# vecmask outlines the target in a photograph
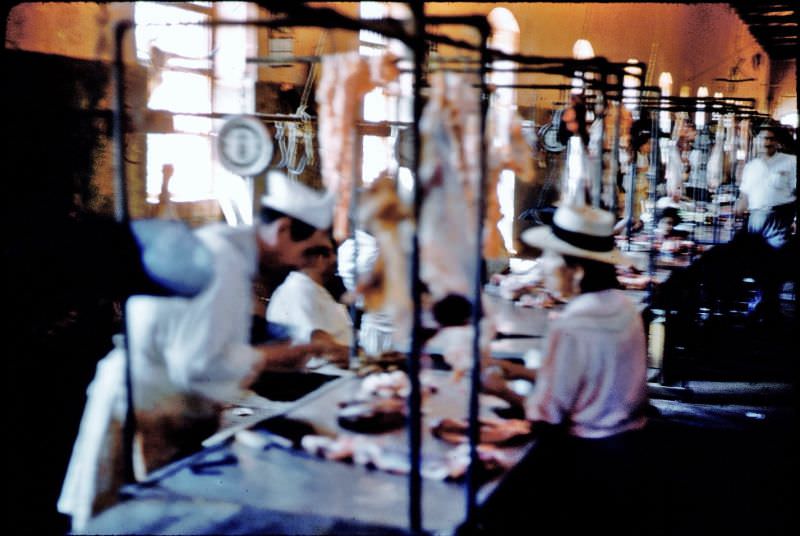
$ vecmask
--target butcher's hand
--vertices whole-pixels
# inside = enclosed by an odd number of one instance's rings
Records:
[[[502,373],[504,378],[511,380],[512,379],[521,379],[533,382],[536,378],[536,371],[525,366],[525,365],[505,359],[488,358],[483,360],[482,365],[484,369],[491,367],[498,367]]]
[[[350,347],[339,343],[328,332],[321,330],[315,330],[311,336],[311,343],[319,345],[320,349],[319,357],[322,357],[332,364],[341,368],[348,368],[350,361]]]
[[[502,368],[498,366],[490,366],[482,369],[481,380],[482,392],[496,396],[508,402],[513,405],[520,407],[524,407],[524,398],[513,391],[508,385]]]

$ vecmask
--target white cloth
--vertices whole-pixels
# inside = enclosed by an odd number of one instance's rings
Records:
[[[357,230],[355,234],[356,242],[350,237],[342,243],[337,252],[337,271],[348,291],[353,292],[356,287],[356,278],[361,278],[366,274],[371,273],[378,258],[379,252],[377,241],[373,236],[365,231]],[[391,316],[383,312],[364,312],[361,318],[358,344],[370,355],[378,355],[393,348],[393,339],[394,327],[392,323]],[[363,298],[359,297],[356,303],[357,307],[363,307]],[[354,261],[354,247],[357,247],[357,265]]]
[[[560,316],[550,324],[546,353],[537,377],[533,394],[526,402],[527,416],[533,420],[568,425],[570,435],[587,438],[600,438],[643,427],[647,421],[643,411],[647,402],[645,335],[641,318],[634,304],[619,290],[613,289],[579,295],[567,305]]]
[[[753,159],[745,165],[739,190],[747,195],[748,210],[759,210],[793,202],[796,198],[796,178],[797,156],[778,152],[771,157],[764,156]]]
[[[167,396],[178,393],[191,393],[224,402],[240,398],[243,394],[238,384],[249,372],[260,354],[249,344],[252,306],[252,280],[256,267],[256,243],[252,228],[244,227],[236,228],[225,225],[212,225],[196,230],[197,236],[212,252],[214,259],[214,279],[204,291],[192,298],[136,296],[129,299],[127,305],[129,342],[132,355],[137,409],[148,409]]]
[[[237,402],[252,392],[240,388],[239,383],[250,371],[259,354],[249,344],[252,292],[250,283],[256,267],[256,243],[253,229],[213,225],[195,231],[196,235],[212,253],[214,258],[214,276],[210,285],[194,298],[137,296],[128,299],[126,310],[135,402],[137,416],[175,414],[177,419],[213,411],[215,404],[182,403],[192,397],[217,402]],[[124,351],[116,349],[98,363],[96,375],[89,388],[87,402],[58,504],[58,510],[73,517],[73,530],[80,531],[90,516],[99,510],[98,497],[115,495],[121,460],[120,423],[125,410]]]
[[[124,350],[115,349],[98,363],[95,376],[87,390],[88,403],[83,414],[64,482],[57,504],[58,511],[70,515],[72,532],[82,532],[95,512],[109,503],[115,502],[116,489],[120,484],[121,467],[114,467],[122,457],[113,451],[121,446],[114,439],[119,437],[119,428],[113,425],[124,412],[124,392],[117,387],[124,383]]]
[[[327,332],[340,344],[350,346],[352,339],[352,324],[346,306],[335,301],[329,291],[301,271],[293,271],[273,293],[266,311],[266,319],[270,322],[285,324],[292,329],[292,340],[303,343],[309,342],[313,331],[320,330]]]
[[[368,233],[357,229],[355,234],[356,238],[355,245],[352,237],[345,240],[337,250],[337,271],[348,291],[354,291],[356,284],[356,277],[360,277],[372,271],[378,257],[379,251],[376,239]],[[357,255],[358,255],[357,264],[354,259],[354,247],[358,248]]]

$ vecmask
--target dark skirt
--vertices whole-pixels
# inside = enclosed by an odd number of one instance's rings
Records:
[[[642,534],[648,533],[646,526],[647,494],[645,482],[646,431],[631,431],[600,439],[586,439],[569,436],[560,429],[549,429],[538,434],[536,444],[521,462],[510,472],[482,507],[477,520],[468,532],[487,534],[577,534],[581,533]]]

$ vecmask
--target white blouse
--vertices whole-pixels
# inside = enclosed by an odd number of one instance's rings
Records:
[[[612,290],[582,294],[572,300],[557,319],[551,322],[546,350],[533,393],[526,403],[527,416],[532,420],[567,425],[571,435],[587,438],[600,438],[643,427],[647,421],[643,413],[647,403],[646,369],[647,365],[645,336],[641,318],[633,302],[619,290]]]

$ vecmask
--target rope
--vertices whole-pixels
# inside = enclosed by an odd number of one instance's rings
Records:
[[[288,124],[289,141],[285,162],[286,168],[290,175],[297,176],[303,172],[307,164],[314,164],[313,138],[314,132],[310,124],[311,116],[306,112],[312,88],[319,74],[319,63],[310,63],[308,73],[301,96],[300,103],[295,113],[302,121],[302,134],[305,151],[296,166],[294,163],[296,154],[297,136],[297,127],[295,123]],[[327,30],[321,34],[313,55],[320,57],[327,37]]]

